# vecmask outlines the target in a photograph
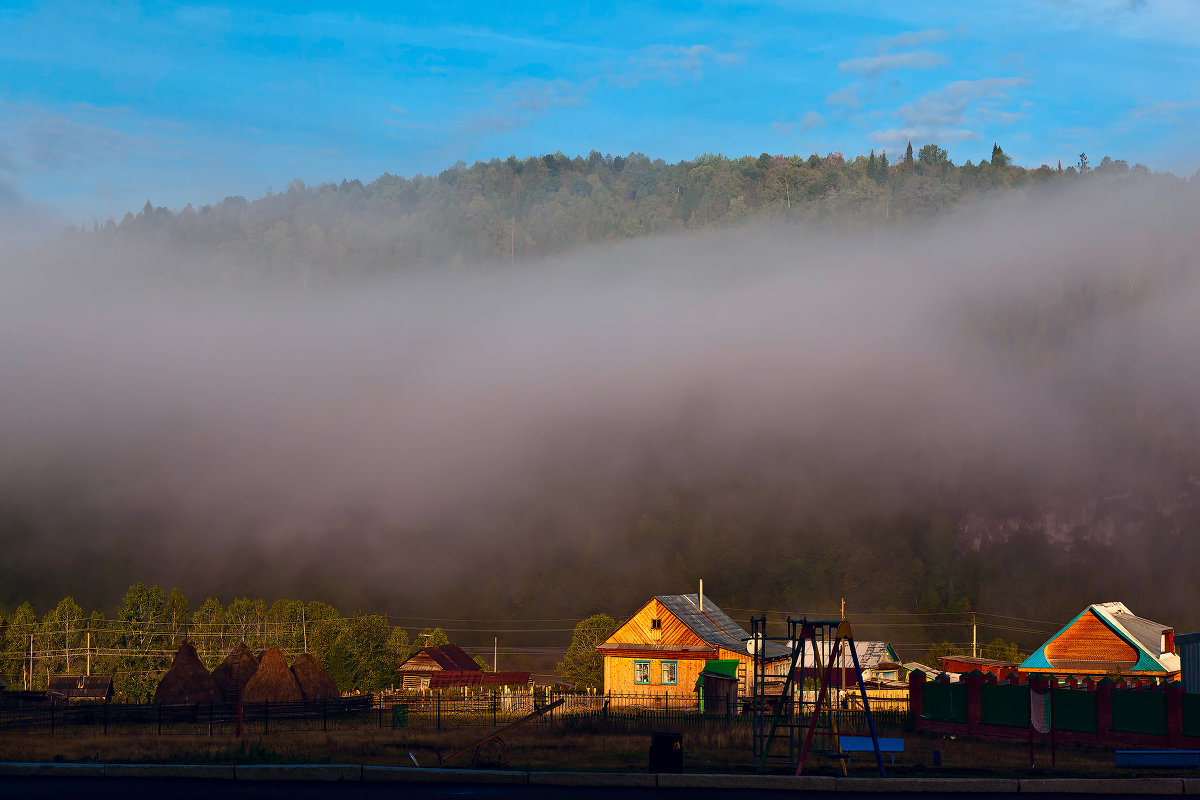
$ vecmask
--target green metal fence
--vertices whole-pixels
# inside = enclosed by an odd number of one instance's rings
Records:
[[[1030,724],[1030,704],[1028,686],[1020,686],[989,684],[984,684],[980,686],[981,697],[981,720],[983,724],[1028,728]]]
[[[942,683],[934,681],[925,683],[922,689],[923,693],[922,716],[929,719],[961,723],[967,723],[966,685],[959,683]]]
[[[1167,732],[1166,715],[1166,698],[1164,693],[1159,691],[1119,690],[1112,693],[1112,729],[1117,731],[1165,736]]]
[[[1182,722],[1183,734],[1187,736],[1200,737],[1200,694],[1187,694],[1182,695]]]
[[[1097,696],[1094,691],[1062,689],[1054,689],[1053,721],[1056,729],[1066,731],[1092,733],[1097,733]]]

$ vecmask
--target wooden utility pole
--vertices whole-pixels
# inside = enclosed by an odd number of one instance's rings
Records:
[[[494,636],[494,646],[493,669],[494,672],[498,671],[498,636]]]
[[[90,634],[90,629],[87,633],[87,640],[86,671],[86,675],[90,677],[90,663],[91,657]]]
[[[978,657],[977,638],[977,631],[976,616],[974,612],[972,615],[972,657]]]

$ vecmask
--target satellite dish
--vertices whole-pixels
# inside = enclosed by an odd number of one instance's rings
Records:
[[[761,648],[762,642],[762,636],[756,636],[746,640],[746,647],[748,654],[752,656],[756,655]]]

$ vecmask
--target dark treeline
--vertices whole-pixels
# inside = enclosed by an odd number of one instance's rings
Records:
[[[276,645],[291,657],[307,651],[325,665],[342,691],[382,689],[396,684],[394,669],[420,647],[449,643],[441,628],[425,629],[411,640],[407,629],[391,625],[386,615],[357,613],[345,618],[328,602],[279,599],[269,605],[261,598],[241,597],[224,606],[213,596],[194,607],[179,589],[168,591],[138,582],[129,588],[116,614],[110,618],[101,610],[86,611],[70,596],[40,616],[28,602],[7,613],[0,609],[0,672],[14,688],[46,689],[48,675],[111,675],[120,700],[148,701],[171,662],[172,656],[184,641],[192,642],[205,665],[212,670],[239,641],[258,651]]]
[[[733,158],[712,154],[672,164],[640,154],[569,156],[560,153],[457,165],[435,176],[402,177],[386,173],[368,184],[355,179],[309,187],[297,179],[284,191],[251,201],[234,196],[214,205],[173,211],[150,204],[117,222],[93,223],[88,247],[136,248],[158,243],[178,255],[197,253],[226,282],[245,280],[312,284],[330,283],[351,275],[384,274],[404,268],[530,260],[555,255],[585,244],[773,219],[865,230],[927,218],[982,197],[1015,187],[1068,185],[1081,179],[1151,178],[1147,167],[1105,157],[1093,170],[1083,153],[1075,165],[1028,168],[1013,165],[997,144],[990,161],[955,165],[946,150],[931,143],[897,158],[875,153],[846,160],[840,152],[825,156],[767,155]],[[1156,175],[1156,180],[1179,182],[1174,176]]]

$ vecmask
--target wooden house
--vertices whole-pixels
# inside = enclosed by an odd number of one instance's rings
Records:
[[[855,640],[855,651],[865,681],[899,680],[899,658],[890,642],[880,641]],[[839,649],[835,651],[830,641],[818,642],[820,653],[820,664],[823,669],[828,668],[831,656],[835,662],[830,676],[835,686],[857,687],[853,656],[850,651],[849,643],[843,640]],[[810,642],[804,650],[804,665],[808,679],[814,676],[813,669],[817,662]]]
[[[1117,601],[1090,605],[1018,666],[1022,675],[1039,673],[1065,677],[1097,677],[1125,675],[1166,680],[1178,679],[1181,667],[1171,627],[1133,615],[1127,607]]]
[[[445,671],[464,672],[482,672],[480,666],[460,646],[453,644],[438,646],[429,646],[421,648],[398,667],[395,672],[402,678],[402,689],[429,689],[432,675]]]
[[[752,692],[753,660],[745,647],[750,635],[714,603],[698,594],[655,596],[596,648],[603,655],[603,685],[606,692],[643,695],[659,698],[666,696],[691,696],[706,662],[713,660],[737,660],[738,693],[745,697]],[[768,642],[766,648],[769,669],[782,676],[786,674],[788,650],[778,643]]]
[[[401,677],[403,689],[410,690],[448,688],[456,687],[521,686],[530,684],[530,672],[505,671],[501,672],[485,672],[473,658],[456,644],[422,647],[395,670]]]
[[[48,695],[58,700],[75,701],[104,701],[111,700],[113,696],[113,684],[111,676],[54,676],[49,679]]]

